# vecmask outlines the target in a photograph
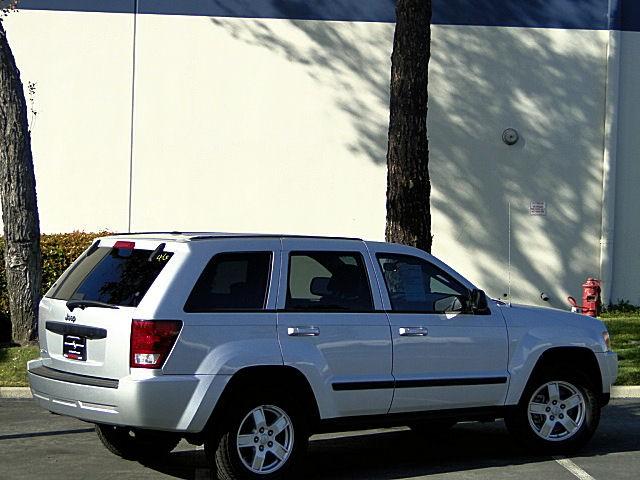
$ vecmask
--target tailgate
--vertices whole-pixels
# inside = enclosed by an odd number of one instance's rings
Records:
[[[39,335],[44,366],[58,370],[83,375],[112,379],[119,379],[129,374],[129,361],[131,326],[138,305],[174,255],[167,245],[158,241],[107,240],[98,240],[69,268],[47,293],[40,304],[39,317]]]
[[[66,308],[66,301],[44,298],[40,305],[40,344],[42,349],[46,350],[44,365],[57,370],[95,377],[118,379],[129,374],[129,344],[132,316],[135,308],[106,309],[100,308],[75,309],[72,313]]]

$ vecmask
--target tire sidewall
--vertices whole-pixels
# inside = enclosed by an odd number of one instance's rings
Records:
[[[591,383],[586,376],[580,373],[558,370],[546,372],[537,376],[529,382],[516,409],[506,418],[508,429],[517,435],[528,446],[542,453],[558,454],[572,452],[582,447],[593,435],[599,423],[600,415],[600,406]],[[545,440],[534,432],[529,422],[529,403],[533,394],[544,384],[555,381],[568,383],[575,387],[582,395],[585,401],[585,418],[577,433],[566,440],[556,441]]]
[[[223,479],[269,480],[293,478],[299,470],[308,445],[308,426],[304,413],[294,398],[288,399],[278,394],[272,393],[262,395],[254,400],[239,402],[227,410],[227,421],[224,426],[217,448],[207,448],[210,460],[214,460],[219,477]],[[257,474],[247,469],[240,458],[237,448],[237,434],[242,422],[250,411],[260,406],[275,406],[284,411],[289,417],[293,426],[293,448],[290,455],[285,464],[273,473]]]
[[[123,458],[133,460],[143,460],[168,455],[178,444],[180,438],[161,432],[154,432],[137,430],[135,436],[130,436],[130,428],[112,426],[108,425],[96,424],[95,428],[99,438],[107,449],[113,453]]]

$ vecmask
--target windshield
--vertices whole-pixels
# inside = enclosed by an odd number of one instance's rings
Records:
[[[159,274],[172,257],[173,253],[163,251],[155,252],[150,250],[101,247],[81,259],[74,267],[58,280],[46,295],[50,298],[68,301],[73,300],[80,300],[100,302],[120,306],[134,307],[138,305]]]

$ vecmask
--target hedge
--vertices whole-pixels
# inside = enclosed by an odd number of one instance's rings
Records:
[[[44,294],[63,272],[92,242],[96,237],[108,235],[107,231],[94,233],[77,231],[70,233],[41,235],[42,267],[42,293]],[[0,344],[10,341],[10,328],[8,297],[4,264],[4,238],[0,236]]]

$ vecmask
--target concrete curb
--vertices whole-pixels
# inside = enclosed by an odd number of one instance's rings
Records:
[[[32,398],[31,392],[28,387],[0,387],[0,399],[9,399]],[[640,398],[640,386],[613,386],[611,394],[611,398]]]
[[[612,386],[611,398],[640,398],[640,386]]]
[[[0,387],[0,398],[3,399],[9,398],[10,399],[29,398],[33,398],[29,387]]]

